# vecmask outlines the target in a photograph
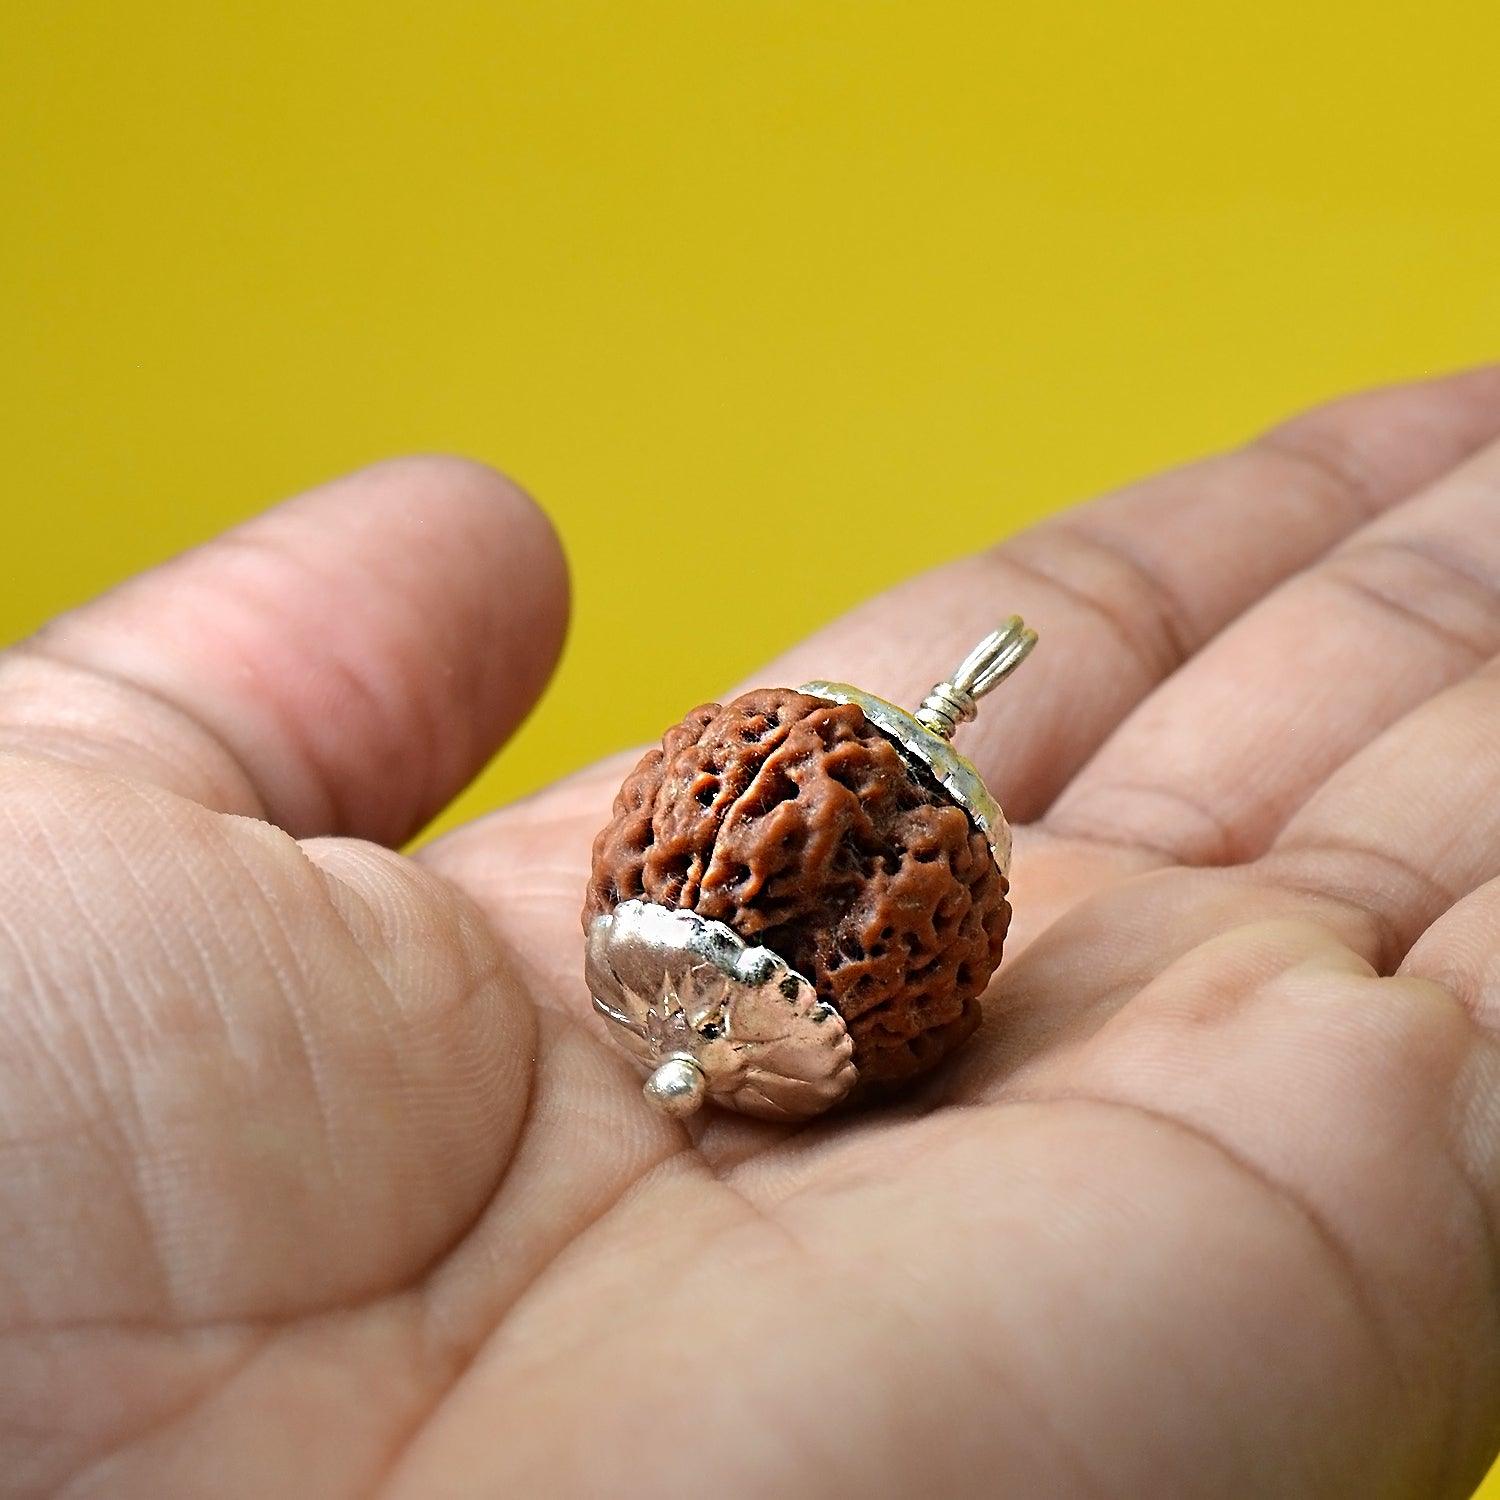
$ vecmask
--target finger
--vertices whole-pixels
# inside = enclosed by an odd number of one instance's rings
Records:
[[[1383,973],[1393,973],[1419,935],[1466,895],[1500,872],[1500,662],[1495,661],[1403,718],[1350,761],[1296,815],[1255,869],[1275,884],[1337,901],[1366,920],[1357,947]]]
[[[0,747],[103,767],[179,792],[213,809],[263,816],[298,834],[338,832],[394,843],[415,830],[456,792],[513,729],[540,691],[559,651],[566,615],[566,571],[554,533],[538,509],[508,481],[482,465],[451,458],[413,458],[382,464],[313,491],[57,620],[0,658]]]
[[[1247,865],[1208,869],[1174,867],[1136,876],[1093,901],[1083,892],[1053,923],[1007,962],[986,1005],[987,1024],[940,1087],[943,1097],[965,1097],[1017,1072],[1035,1058],[1066,1054],[1136,996],[1168,966],[1222,934],[1256,922],[1312,922],[1384,975],[1395,972],[1414,941],[1470,890],[1500,873],[1500,662],[1495,662],[1413,711],[1354,758],[1297,816],[1267,855]],[[1044,848],[1038,861],[1045,870],[1050,852]]]
[[[1422,384],[1373,392],[1329,405],[1272,431],[1240,452],[1198,463],[1059,517],[990,551],[924,575],[863,606],[772,665],[761,679],[787,683],[835,676],[901,702],[914,702],[998,617],[1017,611],[1038,628],[1043,643],[1035,658],[963,734],[963,744],[1014,818],[1037,817],[1101,742],[1147,694],[1222,627],[1283,579],[1304,567],[1364,522],[1437,477],[1500,431],[1500,366]]]
[[[1063,837],[1135,842],[1186,864],[1227,864],[1260,854],[1294,811],[1328,775],[1387,725],[1500,651],[1500,449],[1498,443],[1354,535],[1312,568],[1288,582],[1235,623],[1143,704],[1072,783],[1047,816],[1047,828]]]

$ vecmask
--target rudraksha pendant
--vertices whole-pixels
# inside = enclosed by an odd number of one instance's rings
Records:
[[[1037,637],[1015,617],[982,641],[913,714],[846,684],[813,681],[798,689],[760,690],[694,710],[646,755],[620,788],[611,820],[597,837],[584,915],[589,989],[615,1040],[647,1068],[646,1098],[671,1115],[687,1115],[708,1100],[764,1119],[803,1120],[845,1100],[887,1091],[925,1072],[963,1042],[979,1024],[981,996],[1000,959],[1008,922],[1009,827],[975,770],[949,743],[957,724],[974,718],[977,700],[1025,659]]]

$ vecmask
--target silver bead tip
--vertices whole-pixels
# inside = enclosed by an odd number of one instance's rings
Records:
[[[661,1112],[675,1118],[684,1118],[696,1112],[703,1105],[707,1092],[705,1072],[693,1058],[680,1054],[668,1058],[657,1067],[644,1084],[643,1092],[648,1102]]]

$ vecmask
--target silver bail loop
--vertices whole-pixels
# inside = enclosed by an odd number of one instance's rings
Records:
[[[1019,666],[1037,643],[1037,633],[1025,625],[1020,616],[1012,616],[973,648],[949,678],[935,684],[914,715],[924,727],[946,740],[951,739],[958,725],[973,720],[977,712],[977,701]]]

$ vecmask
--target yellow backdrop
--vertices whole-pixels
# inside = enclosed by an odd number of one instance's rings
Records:
[[[563,671],[537,715],[461,805],[474,812],[663,724],[850,600],[1117,480],[1221,443],[1320,395],[1500,354],[1500,142],[1494,84],[1500,10],[1467,0],[953,3],[865,0],[719,0],[156,3],[9,0],[0,68],[5,235],[0,236],[0,408],[7,472],[0,633],[7,635],[287,493],[377,457],[408,449],[459,449],[505,466],[543,500],[561,525],[577,583],[576,619]],[[699,633],[692,600],[671,640],[635,616],[642,582],[746,545],[776,548],[784,588],[734,634]],[[624,640],[632,671],[600,670]]]

